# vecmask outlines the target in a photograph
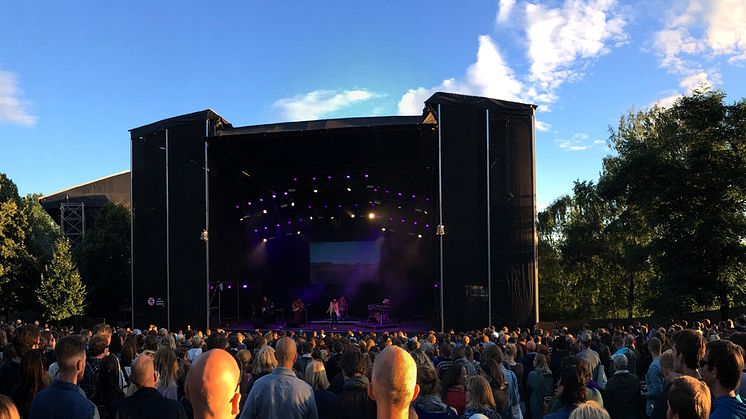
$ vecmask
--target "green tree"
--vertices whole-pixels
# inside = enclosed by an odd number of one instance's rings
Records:
[[[635,257],[637,262],[647,260],[651,264],[650,293],[645,305],[660,314],[671,314],[716,306],[721,307],[721,315],[726,316],[732,303],[743,302],[746,286],[743,280],[746,259],[746,101],[726,106],[724,93],[705,90],[680,99],[670,109],[656,108],[623,116],[616,130],[612,130],[611,141],[617,155],[606,158],[599,185],[605,198],[622,202],[644,227],[640,248],[645,250]]]
[[[5,202],[10,200],[18,202],[20,200],[17,187],[13,181],[4,173],[0,173],[0,202]]]
[[[45,267],[41,277],[41,283],[37,292],[38,301],[43,308],[44,315],[47,319],[56,321],[63,320],[75,315],[84,314],[84,303],[86,292],[85,286],[81,280],[80,275],[72,259],[69,241],[65,238],[59,238],[55,243],[55,247],[50,261]]]
[[[0,203],[0,306],[3,310],[14,311],[19,309],[24,299],[24,295],[27,288],[25,279],[27,278],[29,262],[31,258],[26,249],[25,242],[28,223],[25,213],[21,211],[16,201],[10,199]]]
[[[83,279],[89,290],[88,314],[114,319],[119,306],[127,305],[129,300],[131,283],[130,266],[130,214],[129,209],[123,206],[109,203],[103,207],[96,220],[94,228],[88,231],[84,239],[74,250],[74,257]]]

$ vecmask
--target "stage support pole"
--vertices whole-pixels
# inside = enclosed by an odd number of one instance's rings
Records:
[[[204,240],[205,244],[205,273],[206,307],[206,328],[210,328],[210,298],[209,293],[210,271],[209,248],[209,178],[208,155],[208,144],[206,140],[210,133],[209,126],[209,118],[205,122],[204,164],[205,199],[205,226],[204,231],[207,233]]]
[[[130,201],[131,205],[130,212],[130,257],[131,279],[131,325],[132,329],[135,329],[134,300],[134,220],[135,208],[132,194],[133,188],[133,179],[134,175],[133,168],[133,139],[131,139],[130,146]]]
[[[486,215],[487,229],[487,276],[488,298],[488,326],[492,325],[492,309],[491,270],[491,234],[490,211],[490,168],[491,164],[490,155],[490,116],[489,109],[486,109],[486,135],[485,139],[486,143],[486,205],[487,211]]]
[[[169,132],[167,128],[165,131],[165,174],[166,206],[165,204],[166,212],[166,282],[167,290],[166,299],[167,321],[167,329],[171,331],[170,314],[170,246],[170,224],[169,201]]]
[[[539,323],[539,288],[538,265],[538,257],[537,253],[538,241],[537,227],[536,190],[536,124],[535,109],[532,109],[531,121],[532,123],[532,141],[531,141],[533,165],[532,172],[532,176],[533,192],[531,200],[533,217],[532,221],[533,245],[533,267],[534,279],[533,283],[534,297],[534,311],[533,316],[534,323]]]
[[[439,229],[443,226],[443,207],[442,174],[442,128],[443,118],[440,104],[438,104],[438,193]],[[445,309],[444,304],[444,288],[443,265],[443,243],[444,235],[439,233],[439,268],[440,308],[441,332],[445,331],[444,313]]]

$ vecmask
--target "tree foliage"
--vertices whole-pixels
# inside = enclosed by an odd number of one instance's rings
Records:
[[[43,308],[45,318],[58,321],[66,319],[75,315],[81,315],[84,311],[84,302],[86,294],[86,288],[72,259],[70,243],[66,238],[59,238],[55,243],[54,251],[51,259],[45,267],[41,277],[41,282],[37,292],[38,300]]]
[[[681,99],[668,109],[655,107],[645,112],[632,112],[622,117],[617,128],[611,130],[610,143],[615,153],[605,158],[599,182],[576,182],[572,195],[560,198],[539,214],[539,264],[541,287],[542,315],[555,318],[581,318],[631,316],[652,312],[666,315],[719,306],[724,316],[731,305],[744,303],[746,263],[746,101],[726,106],[722,92],[702,91]]]

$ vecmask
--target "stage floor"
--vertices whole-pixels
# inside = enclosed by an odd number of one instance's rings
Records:
[[[310,332],[323,330],[326,332],[345,333],[349,331],[366,333],[375,332],[379,333],[384,332],[402,331],[410,334],[427,332],[435,329],[430,319],[403,320],[395,324],[385,324],[381,325],[359,321],[339,321],[332,330],[329,322],[323,321],[315,321],[296,327],[288,325],[284,323],[264,324],[250,320],[244,320],[236,322],[224,322],[222,329],[233,332],[258,330],[265,331],[279,331]]]

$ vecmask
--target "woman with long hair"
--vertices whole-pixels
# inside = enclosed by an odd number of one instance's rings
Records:
[[[314,393],[314,397],[316,401],[319,419],[325,419],[333,416],[333,413],[339,412],[332,412],[332,406],[336,395],[328,390],[330,384],[327,377],[324,364],[319,361],[315,360],[308,363],[305,370],[304,379],[312,388]]]
[[[20,380],[12,392],[11,396],[22,417],[28,416],[31,403],[36,394],[48,386],[48,376],[45,369],[43,359],[43,353],[41,349],[33,349],[26,352],[21,358],[20,371]]]
[[[480,376],[474,376],[468,378],[466,386],[466,398],[467,402],[463,417],[469,419],[472,415],[481,414],[490,419],[502,419],[502,416],[497,411],[491,387],[485,378]]]
[[[20,419],[20,415],[15,405],[12,400],[8,397],[4,395],[0,394],[0,419]]]
[[[419,417],[437,417],[444,418],[457,416],[456,411],[451,408],[442,401],[440,393],[440,384],[438,379],[437,372],[434,367],[426,365],[417,367],[417,383],[420,387],[420,391],[416,399],[412,401],[411,405],[415,410]]]
[[[504,376],[502,369],[496,360],[491,358],[483,362],[480,367],[481,371],[480,375],[487,380],[493,393],[493,398],[495,402],[496,408],[501,414],[507,410],[510,401],[509,394],[508,384]]]
[[[247,389],[247,394],[250,393],[254,383],[260,378],[270,373],[278,366],[278,362],[275,356],[275,350],[271,347],[267,345],[263,345],[258,351],[252,364],[251,373],[252,379]]]
[[[156,371],[159,375],[157,389],[163,397],[176,401],[178,401],[178,393],[177,378],[178,362],[174,350],[167,346],[161,346],[155,354],[154,361],[154,366]]]
[[[443,376],[441,394],[441,398],[447,405],[456,409],[459,415],[463,415],[466,404],[465,388],[467,377],[466,369],[461,365],[457,364],[453,364],[444,372]]]
[[[112,403],[125,397],[125,395],[119,384],[119,363],[114,355],[108,355],[103,359],[101,363],[95,388],[92,396],[91,401],[97,405],[101,419],[114,418],[114,413],[112,407]]]
[[[587,400],[587,391],[582,370],[575,365],[570,365],[561,369],[557,389],[557,397],[561,405],[560,409],[554,413],[544,417],[548,419],[568,419],[571,413],[577,405]]]
[[[534,369],[528,374],[526,387],[527,399],[527,416],[531,419],[540,419],[544,417],[544,398],[553,395],[554,388],[552,372],[548,365],[546,357],[542,354],[537,354],[533,363]]]

